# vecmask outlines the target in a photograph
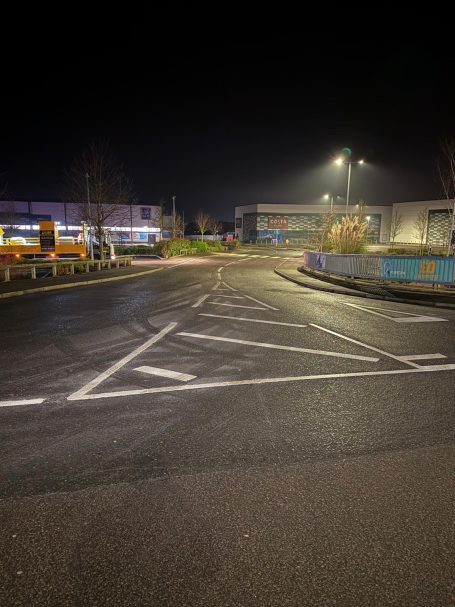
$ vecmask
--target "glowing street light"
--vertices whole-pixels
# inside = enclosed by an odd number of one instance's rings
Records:
[[[330,198],[330,213],[332,213],[333,209],[333,195],[329,194],[326,194],[322,197],[326,200],[329,200]]]
[[[347,218],[348,213],[349,195],[350,191],[351,169],[351,165],[354,164],[364,164],[364,160],[355,161],[345,160],[344,158],[340,157],[335,160],[335,165],[336,163],[339,167],[343,164],[348,165],[348,176],[347,187],[346,206],[346,210],[345,214]]]

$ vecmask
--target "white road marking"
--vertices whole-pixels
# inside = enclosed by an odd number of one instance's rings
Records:
[[[206,313],[199,313],[199,315],[209,317],[221,318],[226,319],[237,321],[253,322],[277,325],[289,326],[293,327],[304,328],[308,326],[306,325],[297,324],[282,322],[275,321],[256,319],[246,318],[212,314]]]
[[[218,268],[217,272],[221,272],[224,268],[224,266],[220,266],[222,267]]]
[[[181,332],[176,335],[201,339],[226,342],[265,348],[315,354],[319,355],[343,358],[373,362],[378,362],[378,358],[367,357],[363,356],[341,353],[318,350],[297,347],[266,343],[249,341],[203,334],[198,334],[186,332]]]
[[[270,309],[277,311],[278,311],[278,309],[268,304],[254,298],[248,295],[245,295],[246,298],[250,299],[255,302],[265,306]]]
[[[195,308],[196,308],[200,306],[205,300],[206,299],[211,295],[207,294],[202,296],[190,307]]]
[[[42,398],[37,398],[39,399],[19,400],[0,401],[0,407],[7,407],[16,406],[27,405],[40,404],[46,399]]]
[[[133,359],[138,355],[147,349],[153,344],[159,341],[177,325],[176,321],[167,325],[163,330],[149,339],[143,344],[99,375],[94,379],[88,383],[79,390],[67,397],[68,400],[76,400],[94,388]]]
[[[394,322],[399,323],[412,323],[433,322],[448,322],[448,320],[443,318],[427,316],[421,316],[417,318],[391,318]]]
[[[238,290],[234,288],[229,285],[225,282],[220,283],[223,285],[228,289],[233,291],[237,291]]]
[[[446,356],[439,353],[435,353],[433,354],[426,354],[412,355],[402,356],[401,358],[405,360],[425,360],[436,359],[447,358]]]
[[[217,302],[206,302],[209,304],[214,305],[218,305],[232,307],[242,308],[260,310],[267,310],[267,308],[254,306],[246,306],[238,304],[234,304]]]
[[[212,286],[212,290],[218,290],[225,291],[229,291],[230,289],[225,288],[221,288],[221,282],[217,282],[213,288]]]
[[[87,394],[71,400],[88,400],[139,395],[202,389],[219,388],[237,386],[305,381],[331,379],[353,378],[370,376],[371,377],[377,376],[400,375],[418,373],[424,373],[451,370],[455,370],[455,364],[449,365],[434,366],[427,368],[423,367],[415,369],[411,368],[395,370],[375,371],[317,375],[301,376],[294,376],[267,378],[260,378],[245,380],[237,380],[221,382],[203,383],[199,384],[195,383],[185,385],[154,388],[139,389],[106,393]]]
[[[343,335],[309,322],[309,325],[323,331],[341,338],[379,353],[383,355],[394,359],[405,364],[407,364],[415,368],[419,368],[420,366],[399,356],[397,356],[379,349]]]
[[[230,298],[241,299],[245,298],[243,296],[233,295],[222,295],[214,294],[212,296],[217,297]]]
[[[382,317],[397,323],[408,323],[431,322],[447,322],[448,320],[443,318],[432,316],[415,314],[408,312],[390,309],[367,306],[363,306],[356,304],[345,302],[341,302],[342,304],[359,309],[368,313]],[[404,318],[398,318],[382,313],[383,312],[390,312],[405,316]],[[374,311],[376,310],[380,310],[382,312]]]
[[[158,376],[166,377],[174,379],[185,382],[196,378],[197,376],[180,372],[148,366],[143,366],[133,369],[136,371]]]

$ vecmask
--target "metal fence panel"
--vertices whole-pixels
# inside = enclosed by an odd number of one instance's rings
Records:
[[[401,282],[419,282],[437,284],[453,284],[455,280],[455,258],[420,257],[414,256],[390,256],[344,255],[309,252],[304,252],[304,264],[311,268],[329,273],[362,278],[370,278],[382,280],[391,280]]]

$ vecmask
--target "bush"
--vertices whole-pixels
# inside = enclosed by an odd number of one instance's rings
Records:
[[[222,249],[221,241],[217,240],[213,241],[207,241],[207,244],[210,250],[214,250],[221,251]]]
[[[154,249],[156,245],[153,246],[153,247],[145,245],[134,245],[128,246],[118,245],[120,246],[115,245],[115,254],[119,256],[124,255],[152,254]]]

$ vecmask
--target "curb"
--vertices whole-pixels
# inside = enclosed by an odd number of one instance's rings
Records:
[[[34,293],[50,291],[81,286],[89,286],[89,285],[128,279],[146,275],[162,270],[164,268],[160,267],[155,269],[129,274],[124,276],[120,276],[75,282],[71,283],[64,283],[56,285],[52,285],[30,289],[26,289],[22,290],[3,293],[0,293],[0,299],[4,299],[12,297],[30,294]]]
[[[275,268],[274,272],[285,279],[310,289],[337,294],[342,295],[371,299],[382,300],[400,303],[405,303],[411,305],[419,305],[429,307],[435,307],[444,309],[455,310],[455,304],[443,303],[434,301],[412,300],[403,298],[383,296],[362,292],[354,292],[345,290],[335,289],[328,287],[318,286],[301,281],[283,273]]]

